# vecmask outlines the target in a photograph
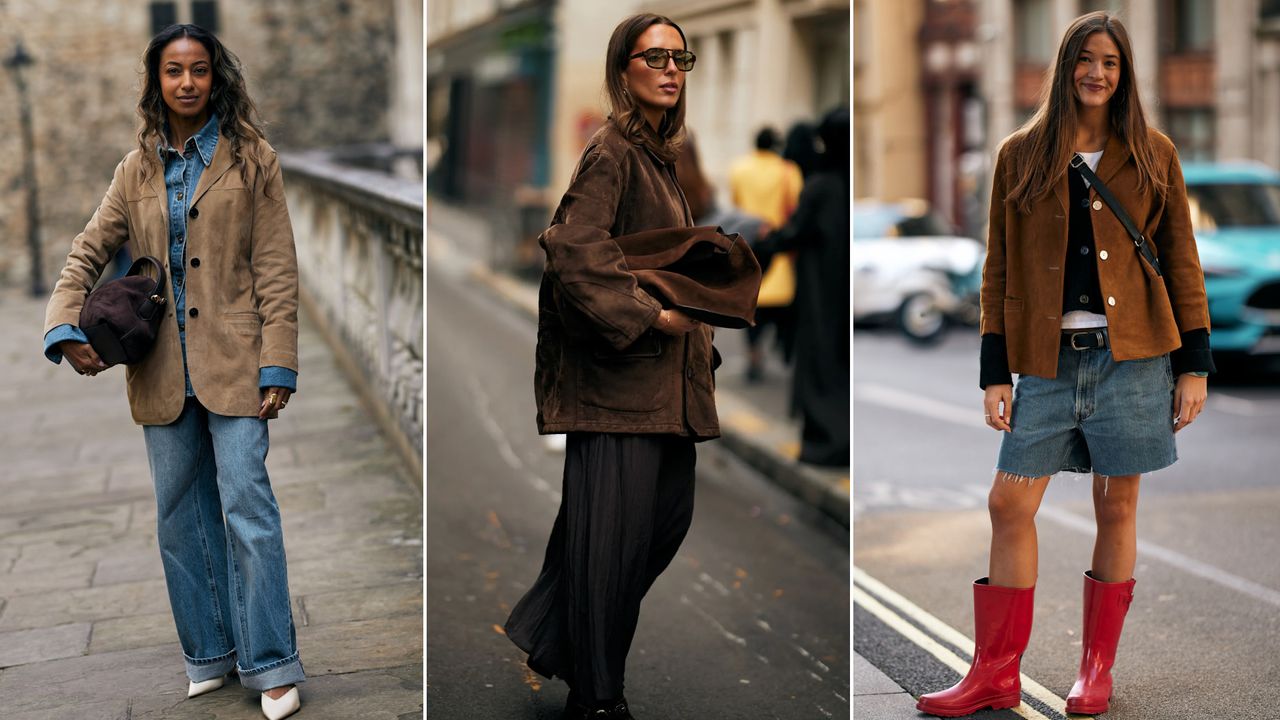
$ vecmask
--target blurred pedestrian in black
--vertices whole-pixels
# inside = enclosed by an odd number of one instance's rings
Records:
[[[782,153],[783,158],[796,164],[800,169],[803,178],[807,179],[821,168],[821,155],[817,148],[816,136],[813,125],[802,121],[794,124],[787,132]]]
[[[757,134],[754,151],[735,162],[730,171],[730,187],[733,204],[744,212],[763,218],[771,230],[780,227],[796,208],[803,183],[803,177],[798,165],[783,158],[777,153],[778,137],[772,127],[764,127]],[[746,376],[749,383],[763,380],[763,354],[761,339],[766,326],[787,324],[791,318],[796,283],[793,252],[782,252],[774,255],[768,264],[762,279],[755,325],[747,328],[748,364]]]
[[[696,61],[680,28],[668,18],[645,13],[624,20],[613,32],[606,53],[606,88],[612,112],[607,123],[591,138],[551,223],[539,240],[547,256],[540,290],[535,385],[540,433],[568,433],[561,504],[538,579],[513,610],[505,628],[512,641],[528,654],[528,666],[544,676],[564,678],[570,689],[565,718],[633,718],[623,696],[625,663],[637,624],[641,599],[674,557],[692,521],[696,442],[719,436],[714,397],[712,329],[642,289],[622,250],[623,237],[654,230],[688,235],[694,221],[676,179],[675,162],[684,133],[684,78]],[[753,302],[759,276],[756,266],[754,280],[744,292]]]
[[[795,359],[792,399],[793,411],[800,413],[803,422],[800,461],[825,466],[849,466],[850,443],[849,432],[850,312],[849,113],[844,107],[827,113],[816,131],[824,146],[812,176],[805,182],[797,208],[785,225],[758,243],[754,249],[763,267],[775,253],[796,250]]]

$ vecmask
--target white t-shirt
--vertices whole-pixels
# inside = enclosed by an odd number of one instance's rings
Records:
[[[1082,310],[1067,312],[1062,316],[1061,329],[1070,330],[1105,327],[1109,324],[1105,315]],[[1078,153],[1095,173],[1103,151],[1083,152]],[[1084,179],[1086,187],[1090,186],[1089,180]]]

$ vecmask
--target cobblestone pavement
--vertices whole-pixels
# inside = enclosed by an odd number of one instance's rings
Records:
[[[0,497],[0,710],[5,720],[104,720],[154,718],[260,718],[257,694],[233,682],[216,692],[188,701],[181,653],[169,608],[155,535],[155,509],[142,432],[129,417],[122,370],[113,369],[89,380],[45,361],[39,350],[44,301],[7,291],[0,294]],[[280,419],[272,422],[268,465],[282,512],[299,649],[310,680],[301,687],[305,718],[422,718],[422,494],[342,376],[316,326],[303,316],[300,340],[300,392]]]

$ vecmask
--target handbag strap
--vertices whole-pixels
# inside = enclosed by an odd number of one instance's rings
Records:
[[[139,309],[139,314],[148,319],[152,318],[157,309],[162,311],[165,300],[163,290],[166,279],[166,274],[163,266],[156,258],[149,256],[142,256],[134,260],[125,276],[141,275],[143,266],[148,264],[154,268],[156,272],[155,285],[148,294],[148,298]]]
[[[1158,277],[1162,277],[1162,272],[1158,260],[1147,242],[1123,207],[1106,186],[1095,174],[1081,155],[1076,152],[1071,160],[1070,166],[1079,172],[1090,184],[1111,209],[1127,231],[1139,253],[1152,268]]]

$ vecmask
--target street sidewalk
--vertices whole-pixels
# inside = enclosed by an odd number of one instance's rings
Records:
[[[848,468],[823,468],[798,462],[800,423],[787,415],[790,380],[789,372],[770,349],[764,383],[749,384],[744,380],[745,360],[737,345],[745,346],[742,332],[718,330],[717,343],[726,361],[717,372],[716,400],[724,446],[780,486],[847,528],[850,522],[850,477]],[[538,287],[533,281],[491,270],[487,259],[491,257],[489,231],[483,221],[460,209],[429,199],[427,211],[427,242],[428,262],[443,262],[464,268],[473,278],[536,322]]]
[[[856,720],[919,720],[924,716],[916,708],[916,700],[895,682],[860,655],[855,653],[853,657],[852,674],[852,683],[853,693],[851,719]]]
[[[45,302],[11,291],[0,294],[0,336],[7,338],[2,355],[6,371],[0,379],[0,674],[0,706],[4,720],[104,720],[154,718],[261,718],[257,695],[233,682],[217,692],[188,701],[181,653],[171,617],[155,535],[155,507],[142,431],[130,418],[121,368],[87,379],[43,359],[40,342]],[[299,394],[270,426],[272,444],[268,464],[282,515],[298,645],[309,679],[301,688],[306,718],[321,719],[422,717],[422,494],[395,451],[381,435],[342,374],[319,331],[305,314],[301,317]]]

